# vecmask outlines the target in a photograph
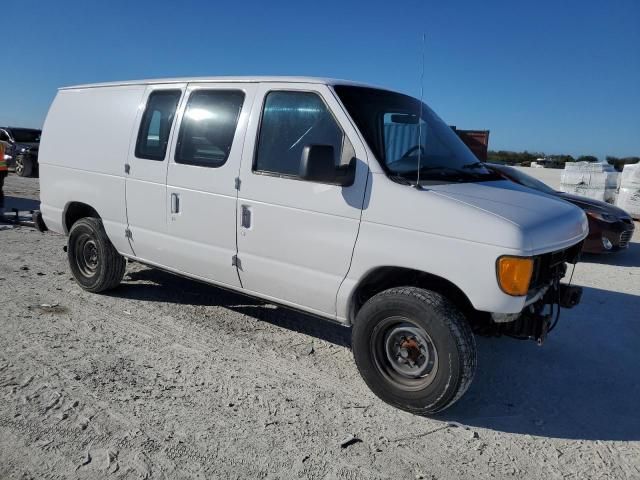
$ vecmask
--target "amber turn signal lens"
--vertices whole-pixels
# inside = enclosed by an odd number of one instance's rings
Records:
[[[527,294],[529,287],[533,271],[533,259],[517,257],[503,256],[498,259],[497,266],[497,272],[498,282],[502,290],[506,293],[513,296],[523,296]]]

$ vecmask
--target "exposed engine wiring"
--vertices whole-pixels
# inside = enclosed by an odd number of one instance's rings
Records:
[[[555,287],[557,294],[557,298],[555,303],[551,305],[551,315],[553,318],[555,310],[555,318],[553,322],[549,328],[548,327],[547,333],[550,333],[557,325],[560,318],[561,307],[560,304],[560,280],[558,277],[555,282]],[[556,310],[557,305],[557,312]]]
[[[555,309],[555,305],[557,304],[557,311],[555,315],[555,318],[552,324],[546,333],[550,333],[557,325],[560,318],[560,313],[561,309],[560,302],[561,302],[560,295],[560,280],[561,279],[557,278],[555,283],[555,287],[557,294],[557,303],[552,305],[552,309],[551,313],[552,317]],[[571,275],[568,284],[569,287],[571,285],[577,262],[573,264]]]
[[[572,272],[570,278],[568,285],[570,286],[572,282],[572,280],[575,270],[577,262],[573,264]]]

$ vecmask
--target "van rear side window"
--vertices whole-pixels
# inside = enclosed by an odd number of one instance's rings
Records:
[[[237,90],[197,90],[191,94],[181,123],[175,157],[176,163],[216,168],[222,166],[228,158],[232,145],[239,117],[244,100],[244,92]]]
[[[161,90],[150,93],[146,109],[142,118],[138,134],[135,152],[135,156],[138,158],[163,161],[165,157],[171,128],[177,107],[181,94],[181,90]]]

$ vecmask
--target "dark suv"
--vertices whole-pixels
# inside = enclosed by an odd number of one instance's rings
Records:
[[[38,173],[38,154],[41,130],[24,128],[4,127],[0,127],[0,143],[5,144],[5,153],[9,166],[14,166],[17,174],[24,177],[35,175]]]

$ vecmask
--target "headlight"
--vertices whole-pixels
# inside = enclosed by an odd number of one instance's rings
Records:
[[[509,295],[516,296],[525,296],[528,292],[533,270],[534,260],[529,257],[523,257],[501,256],[497,262],[497,277],[500,288]]]
[[[27,149],[26,147],[22,147],[20,150],[20,153],[24,153],[28,150]]]
[[[611,223],[617,221],[618,219],[616,216],[602,212],[599,212],[590,210],[586,210],[585,213],[595,219],[602,221]]]

